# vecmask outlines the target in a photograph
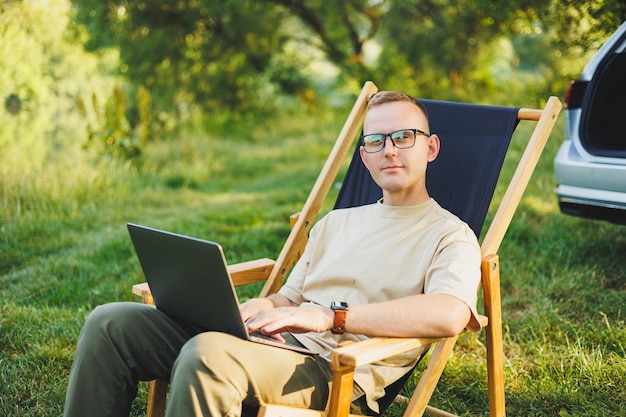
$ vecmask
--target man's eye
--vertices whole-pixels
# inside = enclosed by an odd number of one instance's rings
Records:
[[[399,132],[397,133],[393,136],[394,140],[406,140],[411,139],[412,136],[410,131],[402,131],[404,132]]]
[[[383,139],[380,137],[375,136],[373,137],[367,137],[365,141],[368,144],[373,145],[377,145],[383,142]]]

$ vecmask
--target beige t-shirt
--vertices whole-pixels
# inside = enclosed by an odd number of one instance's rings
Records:
[[[312,228],[308,244],[301,258],[295,266],[286,283],[279,292],[304,308],[308,303],[330,307],[331,301],[345,301],[352,306],[386,301],[415,294],[447,294],[459,298],[469,306],[473,314],[472,323],[477,324],[476,300],[480,276],[480,249],[475,235],[467,225],[431,200],[416,206],[389,206],[380,202],[355,208],[333,210]],[[378,411],[376,400],[384,396],[384,388],[399,378],[411,369],[425,348],[375,364],[358,367],[355,371],[355,381],[366,392],[369,408]],[[293,334],[303,345],[330,360],[331,351],[341,342],[348,340],[358,341],[368,339],[363,335],[351,334],[335,335],[329,332]]]

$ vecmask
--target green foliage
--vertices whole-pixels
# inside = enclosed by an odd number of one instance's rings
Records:
[[[159,108],[168,108],[174,103],[194,103],[211,110],[226,108],[236,112],[258,110],[278,103],[281,93],[313,97],[311,86],[319,86],[320,74],[310,72],[322,62],[332,65],[338,72],[332,83],[339,86],[370,79],[393,88],[414,91],[423,96],[452,99],[491,97],[499,91],[504,98],[525,91],[514,82],[521,77],[523,86],[530,84],[540,94],[563,94],[568,81],[580,71],[588,50],[594,50],[626,17],[625,3],[596,0],[590,2],[521,0],[496,4],[489,0],[370,1],[360,0],[333,2],[314,0],[273,0],[259,4],[245,0],[214,2],[207,0],[184,4],[137,2],[111,0],[94,5],[83,0],[75,0],[77,22],[86,28],[90,36],[87,46],[92,50],[119,47],[123,63],[121,70],[133,82],[159,92]],[[499,48],[505,42],[512,43],[512,53],[503,77],[492,64],[501,57]]]
[[[90,109],[80,96],[77,101],[78,110],[87,122],[87,136],[88,140],[85,146],[96,149],[98,153],[107,155],[124,160],[136,161],[140,158],[144,145],[151,139],[156,139],[157,131],[155,126],[151,103],[151,97],[149,91],[142,86],[138,89],[136,102],[131,108],[128,95],[122,87],[116,84],[102,111],[96,94],[92,92]]]
[[[574,2],[522,0],[514,2],[468,1],[450,2],[446,0],[392,2],[381,29],[381,35],[377,39],[384,47],[379,58],[378,78],[385,84],[391,83],[391,88],[410,89],[425,97],[494,102],[494,97],[501,95],[495,102],[507,104],[530,89],[538,96],[563,95],[570,79],[577,77],[590,56],[626,17],[626,8],[624,2]],[[568,16],[567,23],[562,20],[563,16]]]
[[[0,176],[16,176],[37,171],[50,159],[79,156],[83,128],[80,117],[75,107],[75,97],[84,90],[99,91],[111,84],[107,75],[108,65],[115,62],[115,53],[108,54],[101,60],[84,52],[81,46],[71,42],[67,37],[66,28],[68,21],[69,0],[51,0],[47,2],[26,0],[0,4],[0,97],[3,104],[0,109]]]
[[[86,27],[90,35],[86,47],[90,50],[100,50],[110,48],[119,48],[123,64],[119,70],[134,83],[144,85],[151,91],[159,91],[160,109],[169,108],[172,103],[188,103],[192,101],[204,107],[214,109],[224,106],[241,112],[250,106],[250,95],[260,91],[256,80],[270,64],[273,54],[280,54],[288,37],[276,23],[284,19],[284,11],[253,1],[200,1],[187,3],[110,1],[97,3],[75,0],[76,11],[75,20]]]

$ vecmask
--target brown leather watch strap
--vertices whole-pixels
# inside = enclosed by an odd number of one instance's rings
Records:
[[[334,312],[334,317],[333,326],[331,330],[332,334],[342,334],[345,332],[345,328],[346,316],[349,309],[347,302],[341,302],[338,304],[332,301],[331,308]]]

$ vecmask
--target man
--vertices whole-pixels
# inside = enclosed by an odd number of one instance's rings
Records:
[[[377,203],[361,207],[332,211],[314,226],[302,257],[279,292],[266,298],[251,299],[241,305],[241,315],[250,331],[258,331],[293,344],[300,344],[319,354],[309,355],[248,342],[226,334],[202,331],[199,327],[172,318],[154,308],[137,303],[114,303],[99,307],[89,316],[81,334],[68,388],[65,416],[127,416],[139,380],[166,379],[171,381],[167,409],[167,416],[228,416],[253,415],[260,404],[273,403],[323,409],[327,404],[332,374],[329,361],[330,353],[340,342],[378,336],[419,337],[444,337],[458,334],[467,326],[479,328],[475,307],[480,270],[480,250],[475,236],[469,227],[430,199],[425,183],[427,165],[438,156],[440,139],[430,132],[426,110],[416,99],[399,92],[379,92],[368,105],[360,151],[363,162],[383,191],[383,198]],[[423,351],[415,351],[383,363],[356,368],[352,411],[372,415],[378,412],[378,401],[384,394],[384,389],[412,368]],[[348,304],[348,310],[331,309],[332,302]]]

